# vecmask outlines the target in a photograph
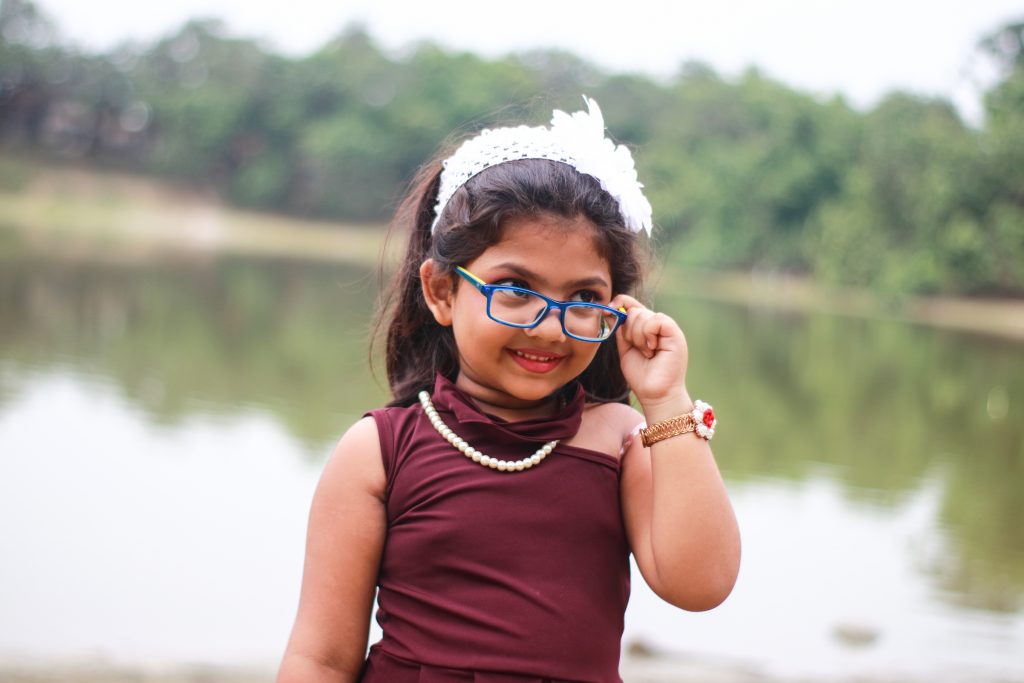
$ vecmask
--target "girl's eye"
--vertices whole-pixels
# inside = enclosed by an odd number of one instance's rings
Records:
[[[510,286],[528,289],[527,283],[524,281],[512,278],[505,279],[496,281],[492,284],[496,286]]]
[[[523,289],[528,289],[527,285],[524,281],[515,279],[506,279],[494,282],[492,285],[504,287],[515,287]],[[496,292],[507,299],[522,299],[531,298],[528,293],[503,289]]]
[[[587,303],[592,303],[599,302],[601,297],[597,292],[590,290],[581,290],[576,292],[570,300],[573,301],[579,301]]]

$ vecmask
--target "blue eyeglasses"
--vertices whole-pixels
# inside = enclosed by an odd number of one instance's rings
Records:
[[[528,289],[507,285],[489,285],[459,265],[455,270],[487,298],[487,316],[496,322],[516,328],[531,329],[537,327],[547,316],[551,309],[558,310],[563,333],[574,339],[591,342],[601,342],[611,337],[617,327],[626,320],[627,315],[623,309],[618,310],[599,304],[584,302],[560,302]]]

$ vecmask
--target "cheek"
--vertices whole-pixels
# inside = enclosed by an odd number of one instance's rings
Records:
[[[589,368],[605,345],[615,343],[613,339],[609,340],[598,344],[591,342],[577,342],[577,346],[574,347],[573,351],[581,360],[582,367],[580,373]],[[610,352],[614,352],[613,345]]]
[[[581,371],[590,365],[596,357],[601,345],[587,342],[578,342],[574,349],[574,356],[580,360],[581,366]]]
[[[475,322],[479,315],[486,319],[486,299],[475,292],[467,292],[465,288],[460,288],[452,298],[450,304],[453,324],[464,327]]]
[[[492,339],[506,328],[490,320],[486,312],[486,300],[480,296],[478,301],[459,297],[453,302],[452,311],[452,318],[453,330],[457,338],[457,342],[471,344],[478,343],[485,339]]]

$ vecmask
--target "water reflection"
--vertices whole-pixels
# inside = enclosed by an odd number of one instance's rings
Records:
[[[182,417],[172,429],[152,421],[113,385],[71,372],[39,371],[0,413],[0,604],[0,680],[7,673],[3,665],[26,658],[52,667],[67,661],[106,666],[146,664],[160,666],[197,662],[270,667],[281,655],[297,602],[307,507],[318,474],[296,442],[279,425],[257,413]]]
[[[372,274],[339,266],[293,262],[249,262],[231,259],[214,263],[185,263],[148,269],[99,267],[85,264],[26,263],[6,264],[0,282],[0,352],[10,371],[63,365],[112,380],[157,423],[172,424],[192,414],[230,414],[254,405],[269,409],[301,440],[314,447],[337,437],[341,429],[369,407],[380,403],[385,393],[371,377],[367,356],[368,319],[377,282]],[[6,372],[4,383],[14,382],[17,372]]]
[[[684,639],[713,652],[717,641],[770,662],[758,635],[769,627],[818,652],[823,670],[863,671],[844,649],[848,634],[882,629],[862,645],[893,671],[900,651],[917,658],[942,649],[935,640],[965,628],[977,642],[977,653],[964,661],[989,661],[1018,677],[1024,669],[1005,667],[1024,642],[1024,401],[1024,349],[1019,344],[889,322],[874,322],[822,315],[798,316],[710,304],[681,296],[661,295],[656,304],[681,320],[693,352],[689,380],[693,393],[713,400],[722,422],[715,450],[736,497],[747,548],[738,592],[725,607],[688,623],[700,625]],[[0,265],[0,466],[33,468],[41,442],[24,434],[25,407],[48,383],[69,377],[88,394],[119,396],[112,413],[141,411],[149,428],[167,430],[136,446],[111,438],[105,478],[160,469],[154,458],[179,458],[178,467],[187,468],[186,454],[153,456],[191,434],[189,451],[208,454],[194,474],[224,458],[200,443],[230,450],[240,423],[273,421],[294,443],[252,452],[256,462],[292,451],[302,460],[301,493],[305,496],[332,441],[363,411],[384,401],[385,393],[370,375],[365,347],[376,280],[372,274],[340,266],[238,259],[143,268],[25,261]],[[630,634],[664,640],[661,608],[637,592]],[[50,396],[38,429],[81,422]],[[17,548],[9,528],[0,533],[0,545]],[[102,441],[97,437],[88,456],[99,464]],[[4,580],[32,579],[9,567]],[[782,624],[764,618],[770,613],[789,615]],[[754,605],[763,613],[760,620],[742,611]],[[217,485],[232,486],[225,472]]]
[[[1024,608],[1024,495],[1024,357],[1020,344],[964,334],[947,333],[900,323],[854,320],[833,316],[788,316],[719,308],[678,298],[659,302],[686,321],[691,348],[708,359],[691,367],[692,384],[699,387],[736,387],[716,399],[718,412],[738,428],[722,430],[716,441],[725,469],[733,480],[769,475],[801,480],[824,463],[850,499],[899,506],[931,476],[942,481],[941,521],[952,541],[944,562],[927,567],[946,595],[966,605],[1011,612]]]

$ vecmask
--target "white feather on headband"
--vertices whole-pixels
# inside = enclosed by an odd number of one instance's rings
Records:
[[[441,213],[454,193],[471,178],[487,168],[515,159],[544,159],[562,162],[598,180],[602,188],[616,200],[625,225],[637,234],[644,229],[650,236],[652,225],[652,208],[642,191],[643,186],[638,180],[633,158],[628,148],[604,137],[605,126],[602,113],[596,101],[584,96],[588,111],[578,111],[570,115],[557,109],[553,113],[550,128],[524,126],[486,129],[464,143],[443,164],[432,232],[436,229]]]

